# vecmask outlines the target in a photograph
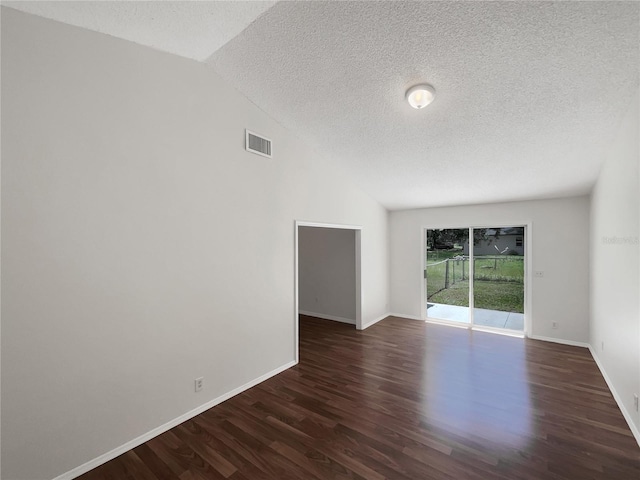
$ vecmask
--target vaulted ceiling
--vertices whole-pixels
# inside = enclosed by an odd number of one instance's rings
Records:
[[[247,97],[308,144],[389,209],[505,201],[585,194],[592,188],[620,120],[639,85],[640,4],[633,2],[455,2],[451,1],[421,2],[239,2],[2,2],[9,7],[106,33],[206,63]],[[407,88],[425,81],[436,88],[436,100],[424,110],[412,110],[403,98]]]

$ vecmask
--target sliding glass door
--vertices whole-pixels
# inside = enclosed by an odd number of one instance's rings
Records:
[[[468,253],[465,254],[465,247],[468,251],[469,228],[463,229],[428,229],[426,233],[426,262],[425,271],[427,298],[427,316],[442,320],[468,324],[470,320],[469,305],[469,296],[470,270]]]
[[[474,246],[473,251],[473,324],[477,326],[497,328],[524,332],[524,287],[525,243],[524,227],[494,227],[473,229]]]
[[[425,283],[427,303],[426,318],[435,320],[487,329],[498,329],[515,332],[524,332],[525,252],[525,226],[505,227],[445,229],[426,229]]]

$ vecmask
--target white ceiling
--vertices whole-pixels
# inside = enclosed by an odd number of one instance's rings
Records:
[[[639,84],[639,4],[635,2],[387,2],[277,2],[262,2],[156,2],[74,3],[42,2],[9,6],[102,32],[206,62],[247,97],[345,172],[387,208],[394,209],[556,197],[587,193],[594,182],[622,116]],[[423,111],[412,110],[404,100],[406,88],[423,81],[436,86],[436,101]]]
[[[2,0],[2,4],[18,10],[124,39],[159,50],[200,61],[204,60],[243,30],[261,14],[276,3],[275,1],[161,1],[16,1]]]

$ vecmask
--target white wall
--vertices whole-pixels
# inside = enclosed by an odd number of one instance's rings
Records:
[[[633,404],[633,394],[640,394],[640,266],[640,239],[639,144],[638,95],[636,95],[618,131],[618,135],[609,151],[591,198],[591,296],[590,343],[628,420],[634,427],[636,437],[640,444],[640,417]]]
[[[391,311],[397,314],[421,318],[422,275],[422,231],[424,227],[437,228],[459,228],[471,226],[516,226],[532,222],[532,244],[527,248],[533,263],[533,271],[544,271],[544,278],[533,278],[531,288],[532,335],[583,343],[588,342],[589,244],[589,204],[588,197],[454,207],[393,211],[390,215],[390,271]],[[557,329],[551,329],[554,321],[559,324]]]
[[[345,229],[308,227],[300,226],[298,238],[299,252],[299,312],[321,317],[343,321],[356,325],[356,269],[355,246],[356,236],[354,230]]]
[[[362,225],[362,255],[363,323],[388,312],[387,211],[324,165],[322,160],[205,66],[110,37],[2,8],[2,478],[37,480],[58,476],[260,376],[294,361],[294,220]],[[273,139],[275,158],[270,160],[243,151],[245,127]],[[204,375],[204,391],[195,395],[193,380]]]

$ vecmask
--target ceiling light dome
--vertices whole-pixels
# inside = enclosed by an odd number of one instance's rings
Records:
[[[410,88],[406,93],[406,98],[408,102],[412,107],[416,109],[420,109],[430,104],[434,100],[435,96],[435,89],[431,85],[425,84],[421,84]]]

